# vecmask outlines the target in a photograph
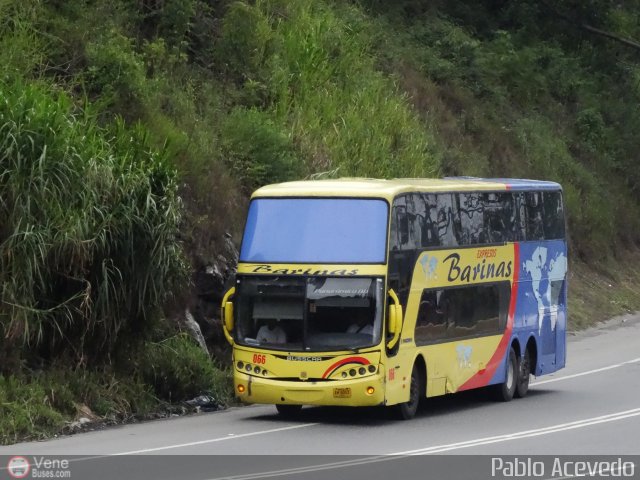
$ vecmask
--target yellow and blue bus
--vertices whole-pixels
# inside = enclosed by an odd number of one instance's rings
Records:
[[[274,404],[282,415],[295,415],[303,405],[367,406],[394,406],[402,419],[414,417],[420,399],[486,386],[502,402],[526,395],[531,375],[549,374],[565,366],[567,271],[567,249],[561,185],[553,182],[512,179],[483,179],[463,177],[440,179],[347,179],[291,182],[262,187],[252,195],[241,246],[235,284],[224,296],[222,308],[224,332],[233,349],[235,392],[243,402]]]

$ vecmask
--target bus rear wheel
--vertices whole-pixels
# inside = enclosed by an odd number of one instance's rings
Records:
[[[492,385],[491,390],[492,397],[497,401],[508,402],[512,400],[516,391],[518,376],[519,378],[519,361],[513,348],[510,348],[507,362],[504,382],[494,385]]]
[[[409,420],[413,418],[417,411],[420,400],[421,394],[424,390],[422,386],[423,382],[420,373],[420,371],[417,364],[414,364],[412,371],[409,392],[410,393],[409,400],[396,406],[398,417],[403,420]]]
[[[276,409],[281,416],[285,418],[296,418],[300,413],[303,405],[276,404]]]
[[[523,358],[520,360],[519,365],[517,383],[515,394],[516,397],[521,398],[525,397],[528,392],[531,372],[531,359],[529,349],[526,349]]]

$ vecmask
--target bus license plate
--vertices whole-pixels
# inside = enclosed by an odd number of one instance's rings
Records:
[[[333,390],[333,394],[334,398],[350,398],[351,396],[351,388],[349,387],[345,387],[343,388],[334,388]]]

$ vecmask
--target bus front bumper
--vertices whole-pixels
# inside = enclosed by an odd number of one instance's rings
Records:
[[[384,374],[378,374],[356,379],[315,382],[311,380],[307,381],[288,381],[257,377],[241,373],[236,371],[234,375],[235,393],[241,401],[248,403],[313,405],[334,406],[369,406],[384,405]]]

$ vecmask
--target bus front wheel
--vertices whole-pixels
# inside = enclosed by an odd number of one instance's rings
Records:
[[[516,391],[518,378],[519,378],[519,363],[515,351],[511,347],[508,356],[505,375],[505,379],[503,383],[497,384],[491,387],[491,392],[494,399],[498,401],[507,402],[512,400]]]
[[[276,408],[278,412],[282,417],[287,418],[293,418],[297,417],[300,413],[303,405],[294,405],[280,404],[276,404]]]
[[[411,376],[411,381],[409,390],[410,396],[408,401],[397,405],[396,407],[399,418],[403,420],[408,420],[413,418],[417,411],[421,395],[424,390],[422,387],[422,378],[417,364],[414,364]]]

